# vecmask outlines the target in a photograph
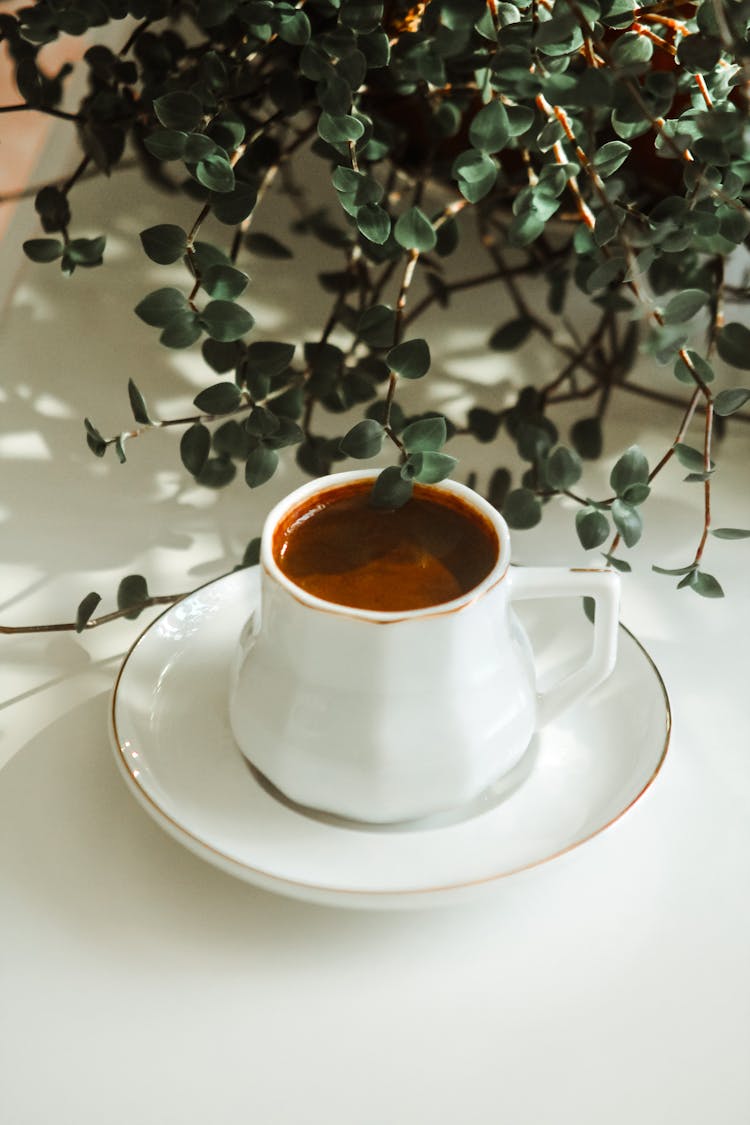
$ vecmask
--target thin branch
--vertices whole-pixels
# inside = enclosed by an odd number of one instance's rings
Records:
[[[134,614],[152,606],[173,604],[185,597],[186,593],[150,597],[137,605],[109,613],[90,620],[86,623],[82,630],[78,630],[76,622],[70,622],[41,625],[10,626],[0,625],[0,634],[40,633],[69,631],[78,632],[89,630],[123,617]]]

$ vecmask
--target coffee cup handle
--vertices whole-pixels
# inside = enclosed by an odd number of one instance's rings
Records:
[[[595,617],[592,647],[588,658],[582,666],[545,691],[538,694],[537,728],[541,728],[581,697],[602,683],[611,673],[616,662],[620,584],[619,576],[611,570],[575,569],[560,567],[513,567],[511,573],[510,597],[514,600],[560,597],[591,597],[595,603]]]

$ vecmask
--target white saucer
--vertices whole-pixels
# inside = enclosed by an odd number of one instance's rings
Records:
[[[671,717],[667,693],[657,669],[638,641],[621,626],[617,667],[608,682],[537,736],[519,767],[471,805],[415,823],[377,828],[309,812],[291,804],[252,771],[234,743],[227,717],[228,668],[234,645],[259,596],[258,572],[255,568],[240,571],[200,588],[157,618],[137,640],[123,663],[113,692],[111,730],[117,762],[133,794],[159,825],[190,850],[229,873],[271,891],[313,901],[353,907],[399,907],[452,902],[492,887],[497,881],[560,856],[595,836],[629,809],[657,775],[668,747]],[[556,677],[566,661],[573,665],[589,644],[589,627],[576,600],[519,603],[518,609],[534,645],[542,681],[553,670]]]

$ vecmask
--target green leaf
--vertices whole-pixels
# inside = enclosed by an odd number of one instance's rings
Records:
[[[229,342],[239,339],[251,330],[255,322],[253,316],[246,310],[230,301],[222,300],[213,300],[206,305],[200,316],[201,323],[210,337],[223,342]]]
[[[456,180],[462,195],[471,203],[476,203],[489,194],[496,182],[498,174],[498,165],[495,159],[487,153],[474,148],[460,154],[454,161],[452,168],[452,175]]]
[[[533,528],[542,520],[542,506],[540,500],[530,489],[524,488],[512,490],[507,496],[503,510],[503,514],[508,524],[512,529],[521,530]]]
[[[195,406],[201,413],[212,414],[222,414],[229,413],[237,409],[242,400],[242,395],[236,384],[229,382],[219,382],[200,392],[193,401]]]
[[[137,618],[149,596],[146,579],[142,575],[135,574],[124,577],[118,586],[117,597],[117,605],[119,610],[131,610],[123,615],[130,620]]]
[[[724,597],[724,592],[721,586],[715,577],[703,571],[697,571],[693,580],[689,585],[695,592],[701,596],[709,598],[720,598]]]
[[[278,419],[278,428],[273,434],[266,437],[265,442],[268,447],[273,449],[277,449],[292,445],[296,445],[300,443],[304,440],[304,435],[303,431],[299,425],[291,419],[287,417],[280,416]]]
[[[681,66],[693,73],[705,73],[714,69],[721,55],[721,41],[716,37],[708,35],[693,34],[682,37],[678,42],[677,59]]]
[[[687,349],[687,354],[699,377],[706,383],[711,383],[715,377],[712,367],[703,356],[691,349]],[[694,386],[696,381],[690,369],[681,356],[677,357],[674,368],[674,375],[681,382]]]
[[[199,422],[195,422],[183,433],[180,443],[180,455],[183,465],[195,478],[203,471],[209,456],[211,445],[211,436],[207,427]]]
[[[533,321],[527,317],[522,316],[510,320],[496,330],[490,338],[489,343],[490,348],[501,351],[513,350],[522,345],[528,337],[533,329]]]
[[[201,327],[198,315],[189,308],[174,314],[162,330],[159,341],[165,346],[173,348],[185,348],[190,346],[201,336]]]
[[[262,406],[255,406],[245,423],[245,429],[248,434],[254,437],[264,438],[274,435],[279,428],[279,421],[272,411]]]
[[[376,305],[362,312],[357,324],[357,335],[368,345],[373,348],[383,348],[392,346],[395,330],[395,311],[387,305]]]
[[[675,455],[680,464],[692,473],[697,473],[701,474],[705,472],[705,465],[703,452],[684,443],[678,443],[673,446]],[[710,469],[714,467],[713,462],[710,462]]]
[[[165,327],[176,313],[189,311],[187,299],[179,290],[171,287],[156,290],[145,297],[135,308],[136,315],[147,324],[156,327]]]
[[[735,540],[750,538],[750,530],[731,528],[717,528],[712,530],[711,534],[720,539]]]
[[[128,382],[128,391],[130,404],[135,421],[141,425],[151,425],[152,421],[149,415],[145,399],[134,382],[131,377]]]
[[[600,420],[596,417],[578,419],[571,428],[570,437],[574,447],[581,457],[585,459],[596,460],[601,456],[603,445],[603,435]]]
[[[371,419],[366,419],[356,424],[341,440],[340,445],[341,451],[351,457],[359,459],[366,459],[377,455],[382,448],[385,432],[381,424]]]
[[[544,231],[544,221],[534,212],[530,211],[524,214],[515,215],[508,229],[508,242],[515,247],[525,247],[537,239]]]
[[[281,374],[288,369],[294,358],[295,350],[295,344],[273,341],[255,341],[247,347],[247,361],[251,367],[270,377],[274,377]]]
[[[382,245],[387,241],[391,231],[391,220],[388,212],[376,203],[370,203],[359,207],[356,213],[356,223],[361,234],[370,241],[378,245]]]
[[[692,574],[696,569],[696,563],[692,563],[687,566],[679,568],[663,568],[655,565],[651,566],[653,571],[660,574],[670,576],[682,576]]]
[[[154,111],[161,124],[167,129],[189,132],[198,126],[202,119],[203,113],[203,105],[199,98],[193,93],[186,91],[174,91],[156,99],[153,104]]]
[[[22,246],[24,252],[29,259],[37,263],[47,263],[56,260],[62,256],[64,249],[63,243],[59,240],[55,239],[32,239],[24,242]]]
[[[591,507],[582,508],[576,513],[575,524],[579,540],[584,548],[588,550],[601,546],[609,536],[609,522],[603,513]]]
[[[216,489],[222,488],[229,484],[236,475],[236,468],[232,460],[225,456],[210,457],[201,472],[196,479],[197,483],[204,487]]]
[[[220,146],[210,137],[204,134],[198,133],[192,133],[187,136],[184,152],[184,159],[187,164],[196,164],[201,160],[209,156],[220,152]]]
[[[564,446],[558,446],[550,455],[545,466],[545,474],[550,487],[562,491],[571,488],[580,478],[582,474],[582,466],[578,454]]]
[[[187,236],[185,231],[179,226],[171,224],[163,224],[148,228],[140,232],[139,236],[146,255],[153,261],[159,264],[171,264],[179,260],[186,253],[187,245]]]
[[[281,40],[296,46],[301,46],[309,41],[311,34],[310,22],[305,12],[297,9],[287,9],[280,12],[278,33]]]
[[[245,480],[250,488],[256,488],[267,482],[274,474],[279,462],[279,456],[277,451],[260,443],[252,450],[247,459],[245,467]]]
[[[421,253],[429,252],[435,247],[437,239],[436,233],[431,222],[419,207],[413,206],[398,218],[394,230],[394,235],[399,245],[408,250],[415,250]]]
[[[181,159],[184,155],[189,135],[185,132],[169,129],[157,129],[144,138],[144,144],[147,150],[157,159],[163,161],[171,161]]]
[[[96,457],[102,457],[106,454],[107,443],[96,427],[91,422],[87,416],[84,420],[87,444]]]
[[[728,416],[740,410],[750,399],[750,389],[746,388],[731,388],[722,391],[717,395],[714,401],[714,409],[715,413],[721,416]]]
[[[648,460],[637,445],[632,445],[616,462],[610,474],[610,485],[617,495],[621,497],[626,489],[632,485],[648,484],[649,469]]]
[[[632,569],[631,565],[626,561],[605,553],[604,557],[608,565],[612,567],[620,573],[630,573]]]
[[[413,492],[413,481],[404,479],[398,466],[389,466],[380,473],[376,479],[369,500],[371,507],[389,510],[401,508],[411,497]]]
[[[697,312],[707,304],[709,297],[707,293],[699,289],[686,289],[671,298],[666,307],[663,314],[665,322],[669,324],[680,323],[690,320]]]
[[[229,266],[221,265],[216,265],[209,268],[201,280],[202,288],[214,298],[231,299],[237,297],[244,291],[248,283],[248,276],[241,271]]]
[[[750,370],[750,329],[738,322],[730,322],[717,334],[717,350],[722,359],[729,364],[743,370]]]
[[[386,361],[390,369],[403,378],[410,380],[415,380],[424,376],[429,368],[431,360],[429,347],[426,340],[419,337],[411,340],[402,342],[388,352],[386,356]]]
[[[262,232],[249,232],[245,238],[245,244],[250,252],[258,256],[278,260],[287,260],[293,257],[292,251],[275,237]]]
[[[420,419],[406,426],[401,435],[401,439],[408,453],[425,452],[431,452],[440,450],[447,440],[447,427],[445,418],[441,416],[433,416],[426,418]]]
[[[77,633],[82,633],[97,607],[101,601],[101,596],[96,592],[91,592],[82,599],[77,609],[75,629]]]
[[[92,267],[101,264],[106,241],[106,236],[100,236],[92,239],[80,238],[71,240],[65,249],[65,254],[73,264],[85,267]]]
[[[611,512],[613,521],[618,531],[622,537],[627,547],[632,547],[638,542],[642,533],[642,518],[638,509],[621,499],[617,499],[612,503]]]
[[[651,490],[650,485],[643,483],[636,483],[626,487],[623,491],[621,498],[629,504],[634,505],[638,505],[644,502],[650,494]]]
[[[232,166],[225,156],[217,154],[212,154],[200,160],[195,169],[195,177],[200,183],[211,191],[223,194],[231,192],[235,187],[235,178]]]
[[[497,99],[493,99],[477,113],[471,124],[469,132],[469,140],[476,149],[489,153],[494,153],[505,147],[511,136],[511,129],[507,111],[501,102]]]
[[[449,476],[457,463],[457,459],[442,452],[429,451],[411,453],[401,471],[403,476],[407,479],[412,479],[424,484],[435,484]]]
[[[318,132],[321,138],[331,144],[335,145],[358,141],[364,134],[364,124],[360,119],[349,114],[342,114],[334,116],[322,111],[318,124]]]
[[[592,162],[593,166],[602,179],[606,179],[619,169],[627,158],[631,150],[631,146],[623,141],[618,140],[607,142],[600,147],[594,156]]]
[[[220,193],[212,194],[211,199],[212,214],[221,222],[230,226],[235,226],[241,223],[252,214],[257,202],[257,190],[253,185],[237,180],[231,190]],[[248,246],[250,241],[250,236],[248,236]]]
[[[39,191],[35,198],[35,209],[40,216],[44,230],[48,233],[64,230],[70,223],[71,216],[70,207],[66,196],[60,189],[50,186],[46,186]]]

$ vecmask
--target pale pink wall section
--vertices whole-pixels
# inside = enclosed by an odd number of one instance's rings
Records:
[[[75,126],[34,111],[0,114],[0,239],[8,228],[15,204],[6,198],[34,183],[33,176],[53,127],[73,130]],[[39,54],[42,68],[54,74],[65,61],[74,62],[82,56],[88,44],[83,38],[65,36],[58,42],[45,46]],[[0,106],[13,105],[22,102],[15,82],[13,62],[8,53],[7,46],[3,44],[0,48]],[[17,9],[28,0],[16,0],[2,5],[4,11]]]

